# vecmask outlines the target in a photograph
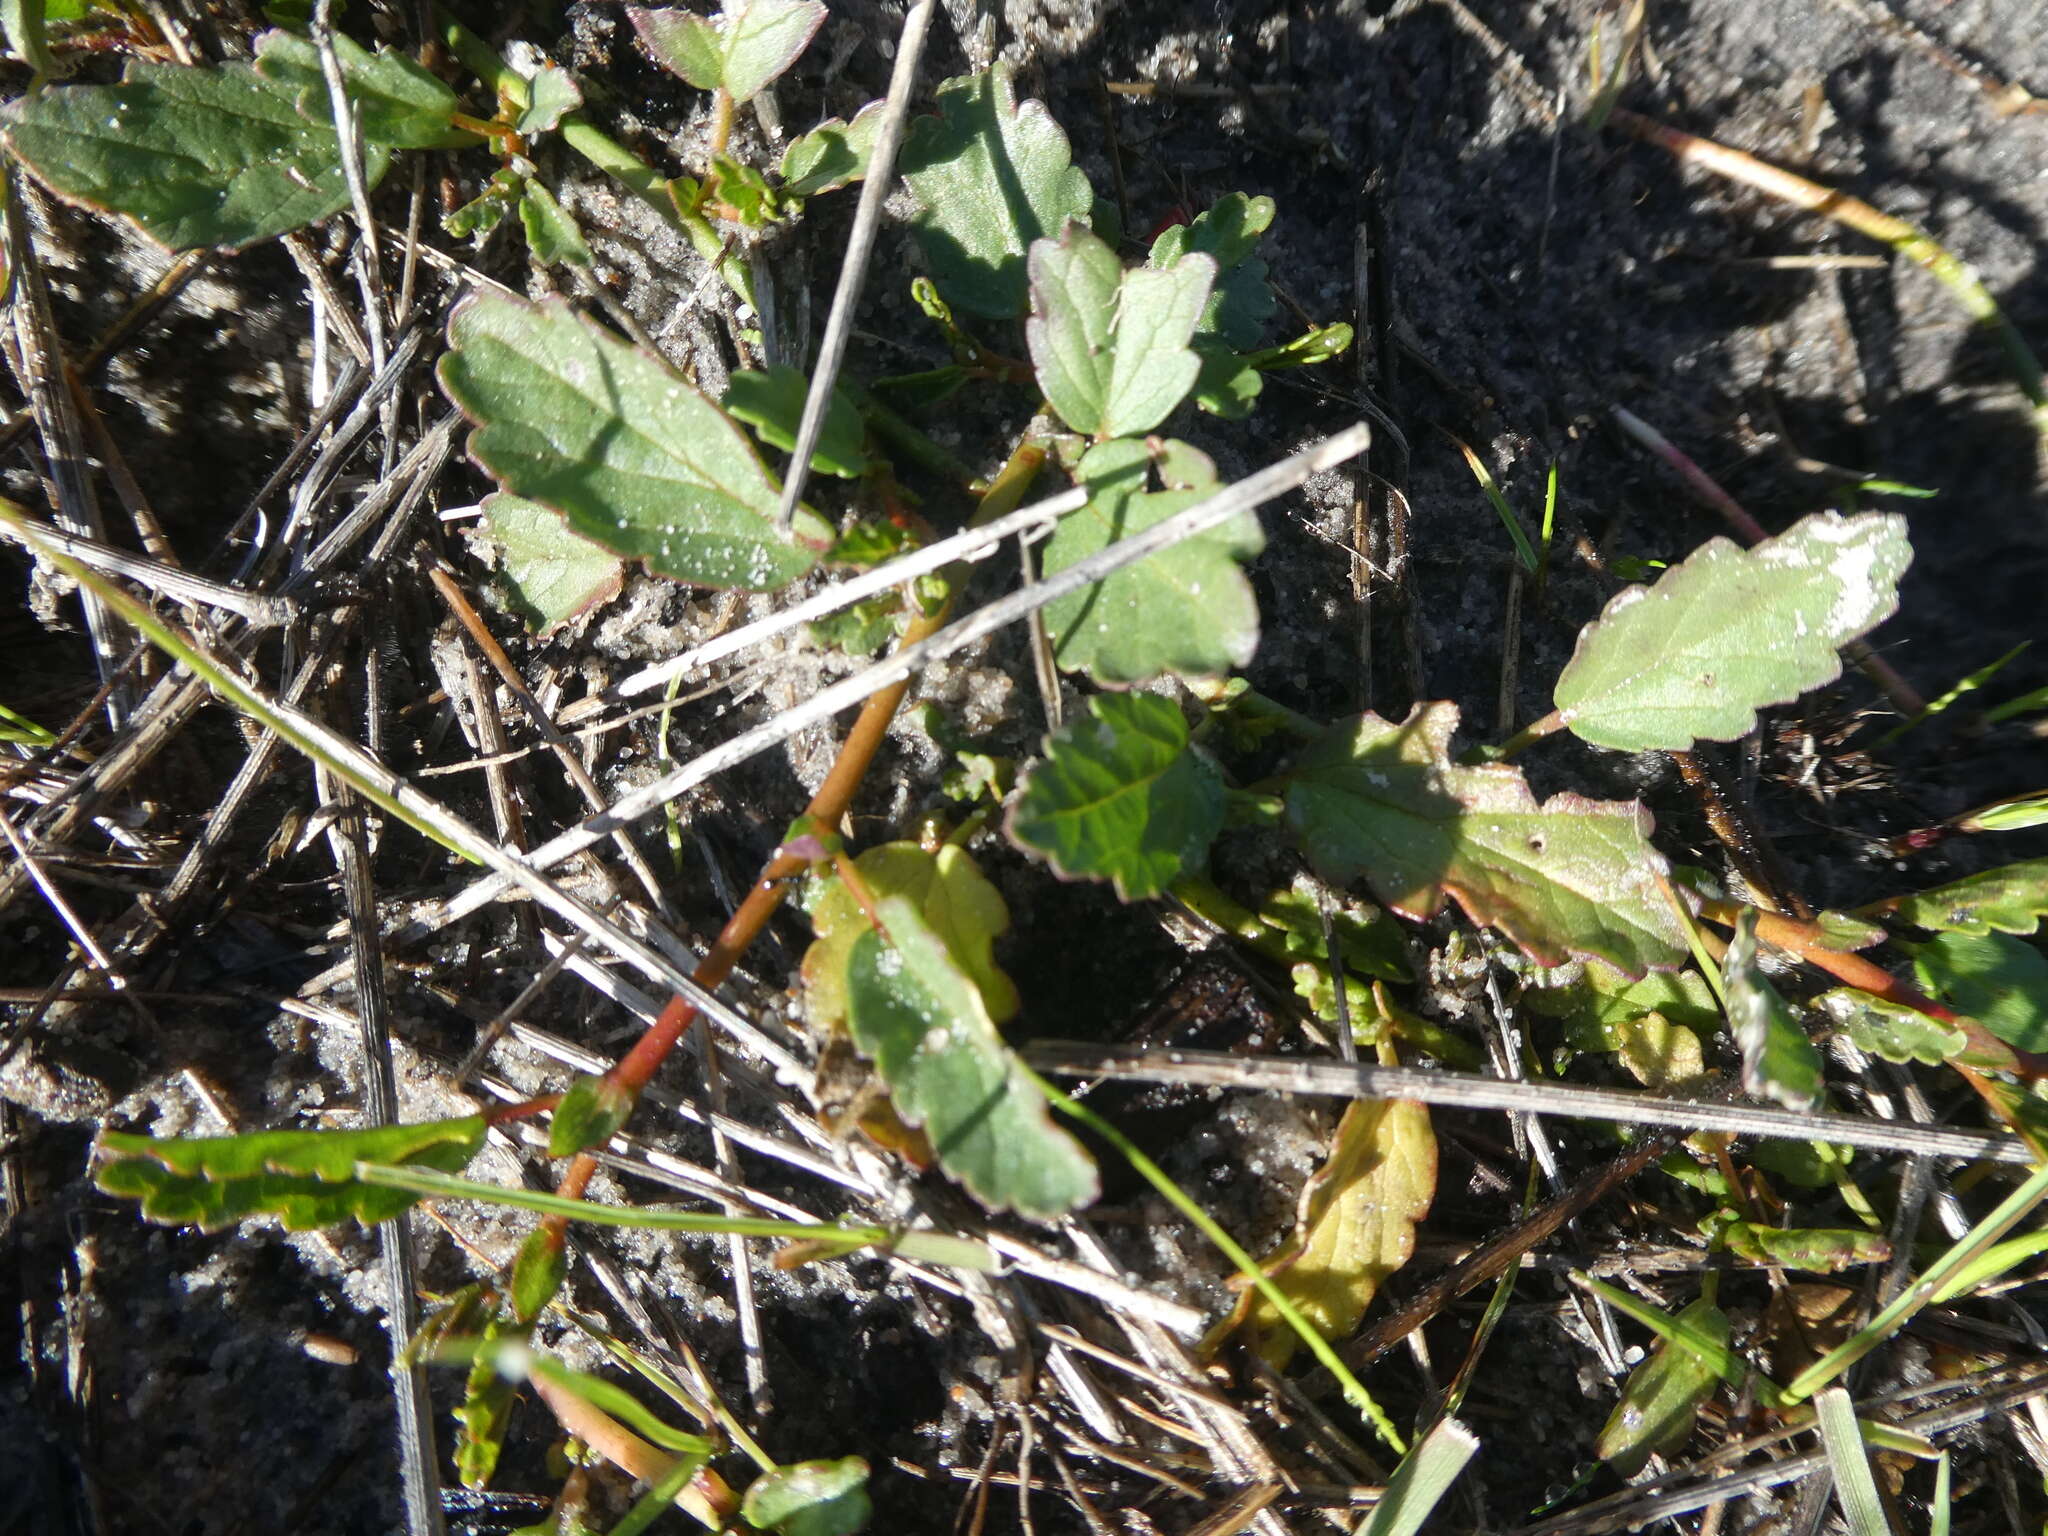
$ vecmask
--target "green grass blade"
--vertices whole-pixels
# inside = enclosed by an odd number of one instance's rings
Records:
[[[1481,1446],[1477,1437],[1458,1420],[1447,1418],[1440,1422],[1395,1469],[1378,1504],[1359,1531],[1359,1536],[1413,1536],[1422,1531],[1444,1495]]]
[[[1820,1433],[1834,1479],[1836,1493],[1853,1536],[1896,1536],[1880,1498],[1850,1396],[1843,1388],[1830,1388],[1820,1393],[1815,1404]]]

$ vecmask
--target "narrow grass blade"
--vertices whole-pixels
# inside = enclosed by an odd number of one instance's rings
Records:
[[[772,1219],[601,1205],[587,1201],[430,1173],[417,1168],[357,1163],[351,1173],[356,1182],[410,1191],[424,1197],[469,1199],[516,1207],[598,1225],[722,1234],[836,1245],[848,1250],[872,1245],[909,1259],[955,1267],[994,1271],[999,1261],[985,1244],[937,1232],[907,1232],[876,1224],[799,1223]]]
[[[1845,1389],[1831,1388],[1819,1393],[1815,1405],[1820,1433],[1834,1479],[1836,1493],[1853,1536],[1896,1536],[1880,1498],[1864,1445],[1851,1398]]]
[[[1443,1419],[1397,1466],[1379,1502],[1359,1532],[1359,1536],[1416,1536],[1423,1528],[1449,1488],[1480,1448],[1480,1441],[1466,1426],[1454,1419]]]
[[[1481,489],[1493,506],[1507,530],[1519,562],[1525,570],[1533,574],[1538,570],[1538,558],[1519,520],[1488,469],[1472,448],[1454,436],[1450,440],[1459,448]],[[1555,466],[1553,464],[1549,488],[1551,503],[1546,509],[1544,537],[1547,546],[1556,486]]]

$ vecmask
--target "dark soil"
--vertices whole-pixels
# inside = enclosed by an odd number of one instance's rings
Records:
[[[1511,546],[1449,436],[1472,445],[1528,517],[1555,459],[1564,490],[1548,592],[1523,613],[1515,723],[1541,716],[1578,630],[1617,588],[1616,561],[1677,559],[1724,528],[1611,424],[1616,404],[1656,425],[1773,530],[1875,478],[1936,493],[1866,500],[1908,517],[1915,554],[1900,613],[1872,642],[1928,698],[2042,632],[2048,541],[2042,449],[1995,345],[1915,266],[1768,266],[1770,258],[1869,255],[1870,242],[1584,125],[1593,3],[1167,3],[1030,0],[947,0],[924,69],[927,82],[1002,57],[1068,129],[1078,161],[1134,234],[1235,190],[1272,196],[1280,213],[1263,251],[1291,309],[1360,325],[1355,359],[1274,378],[1249,422],[1177,422],[1234,479],[1378,408],[1370,481],[1333,473],[1266,510],[1255,687],[1319,718],[1453,699],[1473,740],[1495,739]],[[195,893],[135,971],[136,1002],[38,998],[67,963],[67,931],[32,885],[0,913],[0,1155],[6,1159],[6,1280],[23,1368],[0,1383],[0,1532],[386,1531],[403,1525],[375,1234],[163,1231],[92,1189],[84,1168],[97,1129],[218,1133],[208,1096],[241,1128],[313,1124],[364,1102],[346,919],[309,772],[286,752]],[[1993,84],[2048,86],[2048,35],[2031,0],[1657,0],[1623,106],[1755,153],[1917,223],[1974,266],[2023,335],[2048,346],[2048,111],[2000,115]],[[777,1458],[865,1455],[882,1531],[1019,1528],[1015,1394],[1042,1388],[1039,1443],[1057,1442],[1111,1529],[1191,1531],[1239,1490],[1220,1470],[1187,1500],[1051,1431],[1082,1422],[975,1309],[871,1258],[761,1276],[770,1413],[750,1416],[723,1243],[596,1238]],[[1835,909],[2048,851],[2048,834],[1950,839],[1901,855],[1889,840],[2048,780],[2048,746],[2026,719],[1978,730],[1968,706],[2048,685],[2048,650],[2036,646],[1940,719],[1880,748],[1882,695],[1854,672],[1702,761],[1776,848],[1786,889]],[[195,569],[231,573],[226,531],[310,420],[311,317],[299,271],[274,247],[218,260],[92,381],[93,396],[172,543]],[[1600,1205],[1523,1278],[1463,1411],[1487,1449],[1433,1530],[1511,1529],[1576,1475],[1617,1391],[1559,1269],[1692,1231],[1686,1192],[1652,1175]],[[1026,1034],[1119,1040],[1192,1014],[1227,1049],[1287,1011],[1287,981],[1221,946],[1191,963],[1188,931],[989,845],[984,859],[1017,919],[1000,957],[1024,990]],[[414,543],[440,551],[480,595],[490,577],[468,542],[423,512],[387,566],[361,572],[362,636],[321,689],[329,717],[409,774],[475,757],[455,645]],[[458,1112],[446,1069],[545,962],[529,907],[500,907],[388,955],[404,1118]],[[209,707],[130,785],[68,843],[62,890],[99,932],[168,878],[249,749],[232,719]],[[1175,1175],[1255,1249],[1282,1235],[1328,1117],[1278,1100],[1163,1095],[1122,1107]],[[545,162],[590,230],[613,294],[708,388],[733,364],[728,322],[694,255],[562,153]],[[744,883],[822,774],[833,744],[817,732],[685,803],[682,875],[655,827],[639,836],[692,936],[724,916],[714,877]],[[657,165],[678,171],[705,133],[704,97],[649,66],[614,4],[580,3],[514,30],[587,75],[593,115]],[[639,579],[590,622],[543,642],[493,619],[531,677],[554,668],[571,698],[709,629],[720,600]],[[163,265],[103,220],[31,199],[65,347],[81,354]],[[1518,1210],[1526,1171],[1496,1117],[1443,1114],[1441,1193],[1401,1296]],[[59,726],[91,700],[93,665],[70,600],[30,607],[28,562],[0,545],[19,602],[0,610],[1,704]],[[1674,767],[1555,738],[1525,760],[1535,789],[1646,798],[1672,857],[1726,872],[1727,858]],[[849,112],[884,90],[900,5],[836,0],[827,30],[776,93],[786,131]],[[1222,1315],[1221,1265],[1159,1204],[1119,1177],[1095,1225],[1131,1283]],[[1028,756],[1045,730],[1021,640],[1004,637],[926,685],[988,750]],[[911,244],[892,229],[876,261],[850,369],[865,376],[943,362],[943,344],[907,300]],[[1987,1428],[1959,1457],[1957,1531],[2041,1523],[2040,1477],[2004,1429]],[[901,724],[856,817],[863,841],[905,834],[947,765],[918,730]],[[787,304],[807,286],[821,326],[852,206],[841,193],[761,254]],[[387,931],[464,878],[403,827],[384,827],[373,865]],[[685,705],[673,733],[680,758],[846,670],[793,657],[756,697]],[[529,1015],[550,1033],[614,1054],[635,1027],[621,1009],[565,979]],[[1329,1485],[1301,1411],[1238,1377],[1225,1382],[1283,1466]],[[560,1488],[546,1412],[521,1406],[498,1487],[537,1496]],[[983,470],[1001,461],[1020,400],[991,400],[935,426]],[[793,916],[753,955],[744,1006],[779,1010],[808,929]],[[1019,1282],[996,1317],[1087,1325],[1100,1303]],[[1043,1532],[1089,1528],[1051,1460],[1038,1456],[1029,1516]],[[1257,838],[1231,839],[1216,873],[1247,895],[1291,873]],[[425,1286],[452,1290],[478,1268],[442,1228],[417,1223]],[[537,840],[580,815],[558,774],[520,767]],[[1396,1350],[1368,1382],[1407,1421],[1430,1391],[1415,1355]],[[747,1153],[749,1185],[831,1216],[816,1178]],[[650,776],[652,721],[598,751],[608,790]],[[1436,1383],[1455,1370],[1486,1290],[1427,1331]],[[399,452],[443,413],[427,365],[399,392]],[[41,507],[43,454],[30,430],[0,463],[14,497]],[[451,1212],[463,1240],[502,1260],[525,1227],[508,1218]],[[1859,1391],[1926,1378],[1949,1341],[1914,1341]],[[534,1505],[450,1498],[455,1529],[532,1522]],[[516,238],[499,237],[474,263],[514,288],[539,290]],[[418,780],[483,827],[492,821],[479,774]],[[507,1045],[492,1066],[530,1090],[562,1084],[560,1064]],[[1410,1005],[1463,1029],[1463,994],[1442,965]],[[427,507],[473,504],[490,486],[456,454]],[[1354,499],[1366,501],[1373,599],[1361,608],[1350,570]],[[1602,1162],[1612,1138],[1556,1126],[1568,1174]],[[709,1139],[663,1114],[648,1139],[710,1167]],[[580,1270],[575,1302],[628,1337],[636,1320]],[[1771,1294],[1755,1275],[1729,1280],[1726,1304],[1753,1323]],[[2012,1339],[2041,1338],[2038,1293],[2022,1291],[2003,1317]],[[78,763],[5,793],[17,825]],[[735,1115],[789,1138],[770,1097],[736,1091]],[[437,326],[458,289],[423,266],[422,304]],[[473,194],[478,165],[443,157],[425,176]],[[404,229],[406,175],[378,193],[387,228]],[[444,1452],[460,1373],[433,1380]],[[1729,1529],[1761,1529],[1780,1504],[1731,1505]],[[973,1473],[987,1460],[1004,1483],[977,1514]],[[1282,1502],[1282,1529],[1317,1530],[1329,1516]],[[662,1079],[682,1098],[700,1091],[689,1064]],[[1155,97],[1108,96],[1103,82],[1151,82]],[[367,484],[387,468],[366,452],[345,467]],[[1422,954],[1451,935],[1449,918],[1415,936]]]

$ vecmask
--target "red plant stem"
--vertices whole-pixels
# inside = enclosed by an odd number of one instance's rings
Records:
[[[873,694],[864,704],[829,773],[803,814],[825,827],[836,827],[843,819],[911,684],[907,680]],[[692,980],[708,992],[721,986],[784,899],[791,881],[810,867],[807,858],[783,852],[770,860],[692,974]],[[696,1008],[679,995],[671,998],[657,1019],[607,1075],[608,1082],[636,1099],[697,1016]],[[1048,456],[1043,445],[1029,440],[1018,447],[981,500],[974,521],[981,522],[1006,514],[1019,506]],[[571,1159],[555,1191],[569,1199],[581,1199],[598,1165],[591,1153],[581,1152]],[[913,612],[898,647],[914,645],[943,627],[951,608],[951,597],[932,615]],[[565,1242],[567,1217],[550,1215],[542,1224],[557,1250]],[[950,589],[957,590],[962,572],[953,568],[945,573]]]

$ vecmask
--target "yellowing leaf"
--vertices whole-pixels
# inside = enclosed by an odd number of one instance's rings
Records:
[[[1304,1190],[1302,1212],[1295,1237],[1265,1263],[1280,1289],[1318,1331],[1333,1341],[1353,1333],[1384,1280],[1412,1256],[1416,1225],[1427,1213],[1436,1188],[1437,1148],[1426,1106],[1410,1100],[1357,1100],[1348,1107],[1338,1127],[1329,1160]],[[1250,1327],[1255,1346],[1274,1367],[1284,1367],[1299,1341],[1266,1301],[1252,1293],[1233,1322]]]
[[[992,941],[1010,926],[1006,904],[963,849],[948,844],[933,854],[908,841],[869,848],[853,864],[874,900],[900,895],[911,900],[959,966],[975,981],[991,1019],[1000,1024],[1016,1014],[1020,1002],[1013,982],[993,961]],[[850,890],[836,877],[820,885],[808,911],[818,938],[807,951],[802,965],[806,1016],[815,1028],[841,1029],[846,1019],[845,978],[847,959],[855,942],[872,929],[869,917]]]
[[[1618,1024],[1616,1031],[1620,1038],[1619,1058],[1628,1071],[1648,1088],[1663,1091],[1689,1083],[1701,1077],[1705,1071],[1704,1054],[1699,1037],[1692,1030],[1671,1022],[1654,1012]]]

